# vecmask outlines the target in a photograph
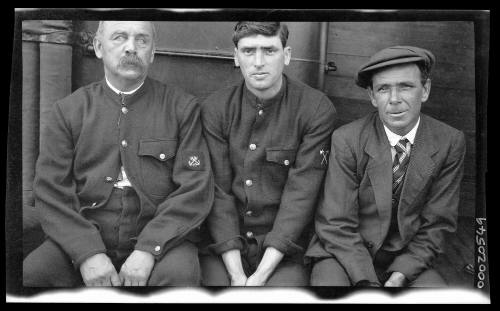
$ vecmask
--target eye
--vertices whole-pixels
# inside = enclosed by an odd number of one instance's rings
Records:
[[[141,45],[145,45],[147,44],[147,40],[144,38],[139,38],[137,41],[137,43]]]
[[[242,53],[247,56],[250,55],[252,55],[254,53],[254,49],[248,49],[246,48],[242,50]]]
[[[266,49],[265,51],[267,55],[271,55],[275,54],[276,50],[274,49]]]
[[[117,34],[119,35],[115,35],[112,39],[115,41],[121,41],[125,40],[125,36],[122,34]]]
[[[413,86],[411,85],[405,84],[400,86],[400,90],[407,91],[413,88]]]
[[[377,90],[379,92],[383,92],[381,93],[387,92],[389,91],[389,87],[385,85],[380,86]]]

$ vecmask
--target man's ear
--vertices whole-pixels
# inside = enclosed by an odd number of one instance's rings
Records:
[[[285,56],[284,63],[285,65],[289,65],[291,58],[291,53],[292,51],[290,46],[288,46],[284,48],[284,58]]]
[[[97,58],[102,59],[102,44],[97,37],[96,35],[93,40],[93,45],[95,53]]]
[[[423,86],[423,91],[422,98],[421,102],[423,103],[427,101],[429,97],[431,88],[431,79],[427,79],[424,85]]]
[[[154,60],[156,46],[155,48],[154,44],[151,52],[150,60],[150,64],[152,64]]]
[[[234,48],[234,59],[235,67],[239,67],[240,66],[237,56],[237,52],[238,52],[237,48]]]

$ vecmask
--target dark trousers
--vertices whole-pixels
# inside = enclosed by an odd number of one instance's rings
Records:
[[[342,265],[338,262],[336,258],[329,258],[321,259],[314,263],[311,274],[311,286],[343,286],[348,287],[353,285]],[[405,286],[412,287],[445,287],[448,285],[437,271],[433,269],[428,269],[422,273],[412,282]],[[376,255],[374,261],[373,260],[375,270],[380,283],[383,285],[391,275],[385,271],[395,258],[395,254],[383,251],[379,251]]]
[[[302,263],[302,256],[296,256],[296,258],[285,256],[278,265],[264,286],[309,286],[309,270]],[[202,274],[202,285],[207,286],[230,286],[230,278],[221,256],[217,256],[208,252],[200,255],[200,262]],[[265,235],[255,237],[247,240],[247,247],[241,251],[241,257],[244,271],[247,277],[254,273],[265,251],[262,246]]]
[[[136,226],[139,209],[139,199],[133,188],[126,187],[122,189],[114,188],[108,203],[102,208],[90,211],[85,215],[99,230],[106,248],[106,254],[110,258],[118,273],[122,265],[133,250],[137,236],[142,229]],[[75,268],[67,254],[49,237],[44,243],[27,256],[23,263],[23,285],[29,287],[68,287],[83,286],[83,281],[79,270]],[[201,275],[197,247],[189,241],[185,241],[170,250],[159,260],[155,264],[148,281],[148,286],[199,286]]]

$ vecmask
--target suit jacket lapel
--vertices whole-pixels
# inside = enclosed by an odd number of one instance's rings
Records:
[[[432,137],[432,133],[429,127],[425,116],[421,115],[420,125],[416,135],[414,144],[411,150],[410,158],[401,194],[401,197],[398,209],[398,216],[402,216],[407,213],[408,208],[415,203],[415,200],[419,193],[423,190],[429,179],[435,167],[435,163],[432,159],[432,157],[438,150],[435,146]],[[399,225],[405,225],[401,221]],[[406,230],[402,230],[402,232],[406,232]]]
[[[389,141],[384,131],[382,122],[380,120],[377,113],[375,114],[373,124],[375,129],[371,131],[368,135],[367,143],[365,147],[365,151],[371,158],[367,165],[366,169],[373,189],[377,208],[381,222],[380,232],[383,234],[387,231],[390,223],[392,191],[392,160]],[[384,239],[383,235],[380,239]]]

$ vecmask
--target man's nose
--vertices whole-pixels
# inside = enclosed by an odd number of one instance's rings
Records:
[[[135,40],[132,39],[134,38],[129,38],[125,43],[125,51],[127,54],[132,53],[136,54],[136,47]]]
[[[390,102],[393,103],[399,103],[400,101],[400,93],[397,87],[392,87],[390,91]]]
[[[255,59],[254,64],[256,67],[260,67],[264,65],[265,61],[264,59],[264,55],[262,51],[258,50],[257,50],[255,55]]]

